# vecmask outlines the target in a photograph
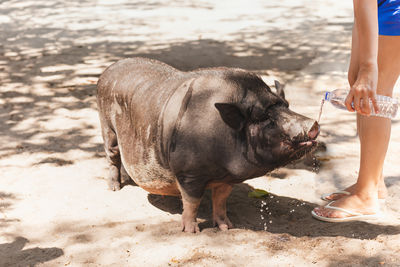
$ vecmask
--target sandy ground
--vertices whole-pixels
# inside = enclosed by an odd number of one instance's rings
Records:
[[[286,93],[293,110],[316,119],[324,90],[346,86],[346,72],[349,56],[352,15],[351,1],[319,0],[243,1],[211,0],[189,1],[130,1],[126,0],[46,1],[2,1],[0,5],[0,266],[314,266],[400,266],[400,177],[399,165],[400,134],[399,119],[394,120],[391,140],[384,171],[389,192],[386,216],[377,222],[357,222],[338,224],[323,223],[310,218],[311,209],[321,203],[320,194],[351,184],[357,175],[358,149],[354,115],[326,106],[322,115],[320,140],[326,144],[327,149],[317,154],[317,160],[308,163],[300,162],[237,186],[228,200],[228,214],[236,228],[225,232],[212,228],[210,195],[206,194],[199,211],[201,234],[185,234],[180,231],[181,203],[178,198],[150,195],[128,181],[120,192],[110,192],[103,177],[106,172],[95,99],[95,85],[101,72],[112,62],[125,57],[144,56],[161,60],[183,70],[215,66],[241,67],[258,72],[270,85],[275,78],[286,84]],[[265,199],[268,209],[260,211],[261,200],[249,198],[246,194],[256,187],[272,193]]]

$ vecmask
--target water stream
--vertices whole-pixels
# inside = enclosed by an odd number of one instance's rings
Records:
[[[318,125],[319,124],[322,113],[323,107],[325,101],[324,97],[321,102],[320,109],[317,121]]]

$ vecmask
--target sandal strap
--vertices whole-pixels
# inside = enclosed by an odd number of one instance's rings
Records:
[[[340,191],[333,192],[329,195],[342,194],[347,195],[351,195],[351,193],[347,191],[343,190],[338,190]]]
[[[348,210],[341,208],[333,206],[330,205],[336,201],[332,201],[326,205],[325,208],[326,208],[339,211],[346,213],[352,216],[362,216],[366,214],[364,214],[353,211]]]

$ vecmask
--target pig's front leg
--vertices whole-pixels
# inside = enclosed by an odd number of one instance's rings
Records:
[[[214,226],[218,225],[219,229],[223,231],[228,230],[228,229],[233,227],[233,226],[226,214],[226,201],[232,190],[232,185],[226,184],[220,184],[213,187],[212,190],[213,215],[213,220]]]
[[[205,191],[207,180],[200,177],[195,176],[191,175],[182,175],[177,177],[178,179],[179,190],[181,194],[183,206],[182,221],[182,231],[186,232],[195,233],[200,232],[196,218],[199,206],[203,195]]]
[[[200,231],[196,217],[197,217],[197,213],[199,205],[200,205],[201,199],[194,199],[182,196],[183,207],[182,220],[182,231],[192,233],[196,233],[200,232]]]

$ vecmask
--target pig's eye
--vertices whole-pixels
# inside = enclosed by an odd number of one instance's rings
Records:
[[[269,114],[264,113],[262,114],[257,115],[259,116],[254,116],[256,117],[252,119],[253,123],[257,123],[260,124],[267,120],[269,116],[267,115]]]
[[[262,121],[260,124],[263,129],[268,128],[270,128],[275,124],[273,120],[269,119],[265,119],[267,120]]]
[[[268,117],[268,115],[264,110],[257,107],[250,107],[248,111],[249,117],[251,118],[251,122],[259,124],[257,123],[259,123],[267,119]]]
[[[279,102],[275,102],[277,103],[274,103],[267,107],[269,108],[266,110],[269,110],[276,107],[281,105],[283,103]]]

